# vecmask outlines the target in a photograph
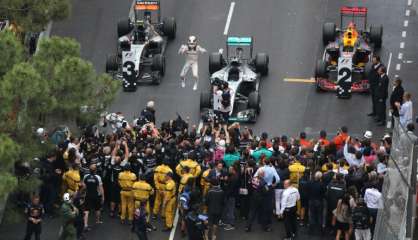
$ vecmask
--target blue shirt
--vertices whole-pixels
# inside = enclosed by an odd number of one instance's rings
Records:
[[[277,173],[276,169],[272,166],[266,165],[268,166],[264,166],[260,168],[259,168],[255,174],[257,177],[258,175],[260,170],[263,170],[264,172],[264,180],[268,186],[271,186],[273,183],[273,179],[275,179],[275,182],[276,184],[280,182],[280,178],[278,174]]]

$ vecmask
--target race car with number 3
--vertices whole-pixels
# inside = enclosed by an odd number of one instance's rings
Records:
[[[117,54],[108,57],[106,61],[106,72],[111,73],[114,77],[122,80],[122,86],[125,91],[135,91],[137,87],[137,82],[150,82],[157,85],[160,84],[161,80],[165,72],[165,51],[168,41],[174,39],[176,35],[176,23],[174,18],[165,18],[161,21],[159,1],[152,1],[136,0],[134,7],[134,18],[123,20],[118,22],[117,29],[118,37]]]
[[[315,72],[315,77],[316,89],[319,91],[336,91],[339,98],[349,98],[352,92],[369,92],[368,74],[371,66],[371,60],[373,53],[381,47],[382,41],[383,27],[380,25],[372,25],[368,27],[367,22],[367,17],[368,9],[364,7],[342,7],[340,11],[341,18],[340,21],[340,28],[337,28],[336,24],[328,22],[323,24],[323,28],[322,37],[325,48],[321,59],[317,61]]]
[[[260,77],[268,74],[269,56],[265,53],[258,53],[253,57],[253,37],[228,37],[226,45],[226,58],[223,57],[223,50],[213,53],[209,57],[209,71],[211,75],[210,79],[211,85],[211,91],[201,93],[200,100],[200,107],[203,116],[211,112],[216,111],[221,101],[213,89],[214,86],[219,87],[224,83],[228,83],[228,85],[231,90],[231,110],[229,115],[229,121],[233,122],[237,121],[242,122],[255,122],[261,109],[261,100],[259,92]]]

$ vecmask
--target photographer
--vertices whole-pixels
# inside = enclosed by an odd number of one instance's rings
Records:
[[[154,101],[148,101],[146,107],[141,111],[139,119],[140,121],[140,125],[146,124],[147,123],[151,123],[155,124],[156,123],[155,110],[155,105]]]
[[[221,124],[227,124],[229,119],[230,111],[231,113],[233,103],[232,100],[232,96],[233,94],[232,89],[230,89],[227,82],[223,82],[217,85],[215,84],[213,88],[214,96],[214,109],[215,113],[219,119]]]
[[[200,214],[199,210],[200,208],[200,193],[197,191],[192,191],[190,198],[190,205],[189,210],[186,215],[185,218],[187,232],[188,238],[190,240],[204,240],[208,222],[208,218],[206,215]]]

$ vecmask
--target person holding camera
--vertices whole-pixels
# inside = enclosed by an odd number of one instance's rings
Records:
[[[146,216],[146,203],[142,201],[139,207],[135,209],[133,222],[131,230],[133,232],[137,235],[138,239],[139,240],[147,240],[147,225],[148,227]]]
[[[229,87],[228,82],[221,82],[221,83],[217,85],[215,84],[213,88],[214,96],[214,111],[220,121],[221,124],[227,124],[228,122],[233,103],[232,100],[233,91]]]

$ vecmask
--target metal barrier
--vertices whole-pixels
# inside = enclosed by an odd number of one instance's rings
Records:
[[[402,125],[401,126],[396,118],[392,135],[392,143],[391,152],[388,164],[388,170],[385,176],[382,191],[384,207],[378,211],[374,235],[373,239],[380,240],[400,240],[411,239],[412,218],[414,214],[413,207],[409,204],[413,204],[416,188],[416,179],[417,151],[413,136],[410,135]]]

